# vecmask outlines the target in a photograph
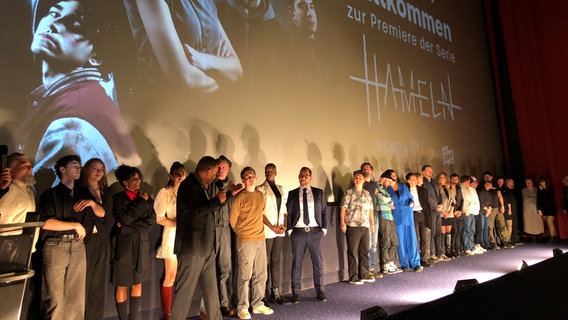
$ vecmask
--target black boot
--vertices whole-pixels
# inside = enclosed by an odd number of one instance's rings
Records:
[[[446,234],[445,235],[445,254],[448,258],[452,259],[455,257],[452,255],[451,248],[451,244],[452,246],[451,239],[451,235],[452,234],[448,233]]]
[[[272,301],[276,302],[278,304],[283,305],[287,305],[291,303],[289,300],[282,296],[281,295],[278,288],[273,288],[272,290],[271,297]]]

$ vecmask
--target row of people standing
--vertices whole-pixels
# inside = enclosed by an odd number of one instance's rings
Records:
[[[301,284],[302,259],[306,250],[310,251],[314,268],[314,283],[317,299],[324,302],[327,298],[323,290],[323,263],[320,246],[321,240],[327,231],[326,206],[322,190],[310,187],[311,173],[310,168],[302,168],[298,177],[301,187],[287,193],[274,181],[277,173],[275,164],[267,164],[265,168],[266,182],[257,186],[256,171],[250,167],[245,167],[240,174],[242,184],[232,184],[225,178],[232,164],[224,156],[217,159],[207,156],[199,160],[195,171],[179,187],[176,206],[177,213],[175,246],[174,251],[179,263],[170,315],[167,304],[164,308],[164,318],[185,319],[190,309],[188,302],[192,299],[198,285],[204,297],[205,312],[210,319],[219,319],[223,316],[237,316],[241,319],[251,319],[250,313],[269,315],[275,311],[264,304],[267,286],[270,300],[281,304],[298,303]],[[291,237],[293,263],[291,272],[292,284],[292,295],[289,300],[280,295],[280,272],[283,236],[286,232]],[[231,307],[230,294],[231,288],[230,281],[220,281],[225,278],[219,267],[223,255],[216,254],[221,250],[229,250],[234,244],[237,255],[236,271],[237,279],[237,313]],[[230,231],[229,226],[236,233],[236,242],[229,237],[218,239],[223,233],[216,229],[219,225]],[[227,277],[231,276],[230,251],[226,253],[228,269]],[[228,296],[222,296],[225,289]],[[211,285],[219,281],[219,286]]]
[[[552,189],[544,178],[538,178],[538,184],[535,188],[533,180],[529,178],[525,180],[526,187],[522,189],[523,208],[524,230],[528,237],[533,238],[542,238],[542,235],[547,231],[549,236],[548,241],[552,243],[558,241],[558,236],[556,228],[556,206],[554,200],[554,195]],[[564,206],[566,206],[566,191],[564,191]],[[566,180],[568,185],[568,179],[565,177],[563,181]]]
[[[507,179],[501,191],[493,186],[491,172],[485,172],[483,185],[479,187],[477,178],[465,175],[460,178],[456,173],[449,176],[442,171],[435,180],[432,167],[426,164],[422,169],[422,173],[410,173],[406,175],[406,184],[398,182],[398,176],[394,170],[387,170],[381,174],[378,181],[372,181],[373,169],[371,163],[362,163],[361,168],[353,173],[354,186],[343,196],[340,209],[340,228],[346,235],[349,266],[349,283],[356,284],[371,282],[385,274],[391,274],[403,271],[414,271],[419,272],[439,261],[446,261],[465,255],[478,254],[501,247],[512,248],[518,243],[515,201],[513,191],[514,186],[512,179]],[[397,255],[401,268],[396,265]]]
[[[123,191],[116,194],[111,199],[106,178],[106,168],[102,159],[94,158],[81,165],[81,158],[76,155],[66,155],[56,160],[54,170],[60,182],[40,195],[37,208],[33,188],[36,181],[33,175],[32,164],[24,154],[12,153],[7,158],[9,180],[3,171],[0,205],[3,215],[3,223],[23,223],[28,212],[37,212],[43,222],[32,263],[37,279],[27,282],[20,319],[103,319],[104,305],[109,273],[109,264],[112,256],[112,281],[116,287],[116,297],[119,314],[125,320],[124,310],[130,288],[130,299],[131,319],[137,318],[142,291],[141,283],[149,278],[149,250],[148,231],[155,221],[152,199],[140,190],[141,172],[136,168],[121,165],[115,172],[117,180],[123,187]]]
[[[176,318],[185,319],[196,285],[201,287],[205,306],[210,318],[217,319],[222,315],[235,316],[230,299],[235,287],[231,280],[231,246],[250,247],[247,242],[256,242],[256,255],[238,255],[237,272],[239,288],[246,288],[253,282],[253,300],[251,304],[253,313],[269,314],[274,311],[263,304],[266,279],[271,279],[268,285],[272,301],[282,304],[299,301],[303,254],[307,249],[311,252],[314,269],[314,281],[318,301],[327,300],[323,288],[323,262],[319,248],[327,226],[326,208],[322,190],[310,187],[311,169],[302,167],[298,179],[308,192],[304,198],[298,190],[287,196],[281,186],[275,184],[276,166],[270,163],[265,167],[266,182],[256,187],[256,174],[251,167],[240,173],[244,185],[232,183],[226,178],[232,163],[226,158],[202,157],[194,173],[188,174],[179,162],[172,164],[167,187],[159,192],[155,202],[147,193],[141,191],[142,174],[138,168],[123,165],[115,170],[116,178],[124,190],[112,196],[107,185],[104,163],[99,159],[91,159],[82,167],[79,155],[68,155],[57,160],[54,169],[61,183],[42,193],[37,210],[44,223],[39,244],[42,261],[37,269],[43,283],[41,295],[43,319],[102,319],[110,261],[117,310],[120,319],[138,319],[142,295],[142,283],[149,279],[150,264],[149,229],[157,222],[164,226],[162,242],[156,256],[165,260],[165,275],[162,290],[163,319]],[[2,185],[2,205],[19,191],[20,181],[26,191],[16,196],[20,200],[26,198],[29,203],[23,212],[36,211],[32,187],[35,182],[30,161],[22,153],[8,156],[10,171],[5,175],[16,178]],[[284,231],[292,238],[295,263],[291,271],[293,295],[289,301],[280,295],[280,260]],[[239,289],[237,309],[240,318],[250,318],[248,294]],[[237,234],[237,242],[231,239],[231,228]],[[235,199],[239,205],[232,211],[230,205]],[[249,192],[255,199],[251,207]],[[287,212],[291,212],[291,220],[287,220]],[[224,261],[226,268],[218,268]],[[217,289],[216,283],[226,288]],[[255,265],[251,270],[243,267]],[[241,197],[234,197],[242,190]],[[236,250],[242,254],[248,250]]]
[[[122,166],[116,171],[116,178],[124,189],[110,200],[106,179],[104,163],[99,159],[91,159],[81,168],[79,157],[71,155],[60,159],[54,167],[62,183],[42,194],[38,210],[46,224],[42,231],[43,277],[46,284],[43,296],[46,318],[58,318],[63,310],[74,318],[100,319],[104,310],[103,305],[110,254],[110,230],[113,226],[112,282],[116,287],[117,310],[121,319],[127,318],[129,305],[131,318],[136,319],[142,294],[142,282],[149,279],[150,256],[148,231],[155,222],[164,226],[162,244],[156,256],[165,260],[165,276],[161,291],[163,318],[169,318],[174,285],[177,274],[178,256],[175,252],[178,201],[190,201],[186,189],[180,198],[177,191],[188,174],[181,163],[175,162],[170,169],[168,185],[159,192],[155,202],[140,189],[142,174],[137,168]],[[191,175],[204,192],[203,216],[196,219],[213,220],[215,239],[209,242],[213,248],[213,273],[204,283],[205,305],[212,318],[217,317],[216,310],[226,316],[250,317],[248,293],[240,292],[236,315],[231,307],[232,283],[231,246],[251,242],[257,243],[253,261],[249,255],[237,258],[257,267],[249,270],[236,269],[240,282],[239,288],[248,287],[248,281],[254,282],[252,312],[269,314],[273,311],[262,303],[266,286],[272,301],[279,303],[299,302],[300,285],[303,253],[309,249],[314,265],[314,283],[318,300],[326,301],[323,289],[323,266],[320,247],[326,228],[325,202],[321,190],[310,186],[311,170],[302,168],[298,177],[301,187],[285,195],[283,188],[275,183],[276,165],[268,164],[265,168],[266,181],[255,188],[256,174],[252,168],[245,168],[241,174],[244,185],[243,198],[251,192],[257,200],[242,200],[232,214],[235,219],[231,224],[231,204],[243,187],[229,182],[227,175],[231,167],[231,161],[222,156],[218,159],[204,157],[207,169],[203,172],[203,164]],[[387,169],[372,189],[371,203],[361,205],[354,195],[371,186],[372,166],[366,162],[354,175],[354,186],[342,200],[340,227],[347,235],[350,283],[373,282],[380,274],[374,268],[387,274],[401,272],[394,263],[397,253],[402,269],[418,271],[436,261],[426,244],[428,238],[423,212],[428,206],[427,189],[419,186],[420,174],[411,173],[406,176],[407,185],[398,183],[396,172]],[[488,192],[488,205],[476,210],[470,186],[477,179],[464,176],[451,175],[449,185],[445,174],[439,174],[438,184],[441,225],[454,227],[454,238],[446,236],[453,230],[439,230],[446,245],[432,248],[444,260],[463,251],[468,254],[476,251],[473,234],[480,234],[480,239],[490,239],[489,228],[491,219],[480,219],[483,227],[472,232],[471,221],[477,210],[491,215],[495,206],[503,209],[502,215],[512,215],[512,204],[505,187],[512,189],[510,178],[497,193],[487,181],[478,193]],[[287,231],[292,241],[292,297],[286,300],[280,293],[280,261],[283,238]],[[14,168],[13,194],[21,182],[27,190],[33,182],[29,160],[22,153],[9,156],[9,166]],[[202,246],[192,229],[209,224],[188,223],[187,217],[179,250],[189,252],[187,246]],[[377,267],[372,245],[374,228],[380,229],[381,266]],[[510,244],[511,234],[498,233],[505,248]],[[422,175],[431,183],[431,167],[425,165]],[[62,268],[71,271],[65,280],[58,277]],[[187,294],[180,294],[183,298],[178,304],[188,308]],[[213,292],[209,280],[214,278],[213,283],[219,282],[218,292]],[[72,287],[62,295],[56,286]],[[255,203],[247,213],[242,203]],[[231,228],[237,232],[237,242],[231,239]],[[444,223],[452,212],[454,223]],[[33,199],[26,190],[25,195],[33,205]],[[179,291],[188,290],[183,285],[178,283]],[[287,218],[287,211],[293,213],[291,222]],[[3,193],[3,200],[10,198],[11,194]],[[550,212],[539,204],[538,209]],[[510,223],[504,227],[511,232]],[[200,278],[191,276],[190,282]],[[499,231],[503,225],[497,222]],[[353,243],[368,245],[359,247]],[[498,204],[493,204],[496,195]]]

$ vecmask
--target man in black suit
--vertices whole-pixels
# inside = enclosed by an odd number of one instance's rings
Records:
[[[215,211],[219,209],[227,198],[226,191],[221,191],[213,197],[209,197],[209,190],[211,182],[215,179],[218,168],[217,160],[209,156],[205,156],[199,160],[195,172],[190,174],[180,185],[177,196],[177,227],[174,251],[178,257],[178,271],[176,277],[175,292],[172,304],[171,319],[186,319],[188,314],[195,289],[198,284],[204,297],[206,309],[210,319],[222,319],[218,294],[215,261]]]
[[[303,262],[303,257],[307,247],[310,253],[313,267],[313,273],[314,285],[317,295],[318,301],[326,301],[326,296],[323,290],[323,261],[321,251],[321,243],[327,232],[326,203],[322,189],[311,187],[312,172],[310,168],[302,167],[299,174],[300,187],[289,192],[288,199],[286,204],[287,208],[288,216],[287,232],[291,239],[292,245],[292,259],[291,282],[292,293],[291,302],[296,303],[299,301],[299,293],[301,286],[301,277]]]

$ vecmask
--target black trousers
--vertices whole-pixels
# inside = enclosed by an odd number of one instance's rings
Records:
[[[317,293],[323,290],[323,258],[321,252],[321,244],[323,237],[323,231],[319,228],[311,228],[309,232],[305,232],[303,228],[295,228],[290,235],[292,246],[292,259],[291,282],[291,286],[292,292],[298,294],[301,288],[302,271],[304,255],[307,249],[310,253],[312,264],[314,287]]]
[[[442,223],[440,213],[432,209],[431,214],[430,224],[431,238],[431,243],[430,247],[431,255],[435,255],[439,256],[445,252],[442,247],[441,242],[441,229]]]
[[[451,250],[457,252],[459,252],[463,251],[461,237],[463,226],[463,215],[455,218],[451,233],[452,237],[452,243]]]
[[[85,242],[87,267],[85,306],[85,320],[99,320],[103,319],[105,306],[104,305],[107,287],[109,280],[109,274],[110,246],[110,238],[106,235],[97,234],[90,235],[88,241]]]
[[[276,238],[266,239],[266,247],[268,270],[267,284],[266,287],[269,294],[271,289],[280,289],[281,277],[281,261],[282,249],[284,237],[274,237]]]
[[[369,228],[365,227],[353,227],[347,226],[346,234],[347,244],[347,251],[349,275],[350,280],[356,277],[360,279],[366,276],[369,272],[369,260],[368,256],[370,237]]]
[[[430,228],[426,224],[425,217],[424,215],[429,213],[425,213],[422,211],[414,211],[414,224],[416,232],[416,236],[420,251],[420,256],[422,261],[425,261],[429,259],[431,255],[431,251],[430,247],[431,243],[431,232]]]

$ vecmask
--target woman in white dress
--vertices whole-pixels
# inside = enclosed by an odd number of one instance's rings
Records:
[[[537,210],[537,188],[534,187],[533,179],[525,179],[526,187],[522,189],[523,207],[524,233],[525,232],[531,237],[539,236],[544,232],[544,228],[543,221]]]
[[[165,273],[163,283],[161,289],[162,319],[168,320],[170,316],[173,289],[173,285],[175,280],[177,267],[177,258],[174,252],[174,247],[176,227],[176,205],[177,191],[180,184],[188,175],[186,170],[182,163],[176,161],[172,165],[169,172],[167,185],[159,191],[154,203],[154,207],[156,214],[156,223],[163,226],[162,242],[157,251],[156,258],[164,259]]]

